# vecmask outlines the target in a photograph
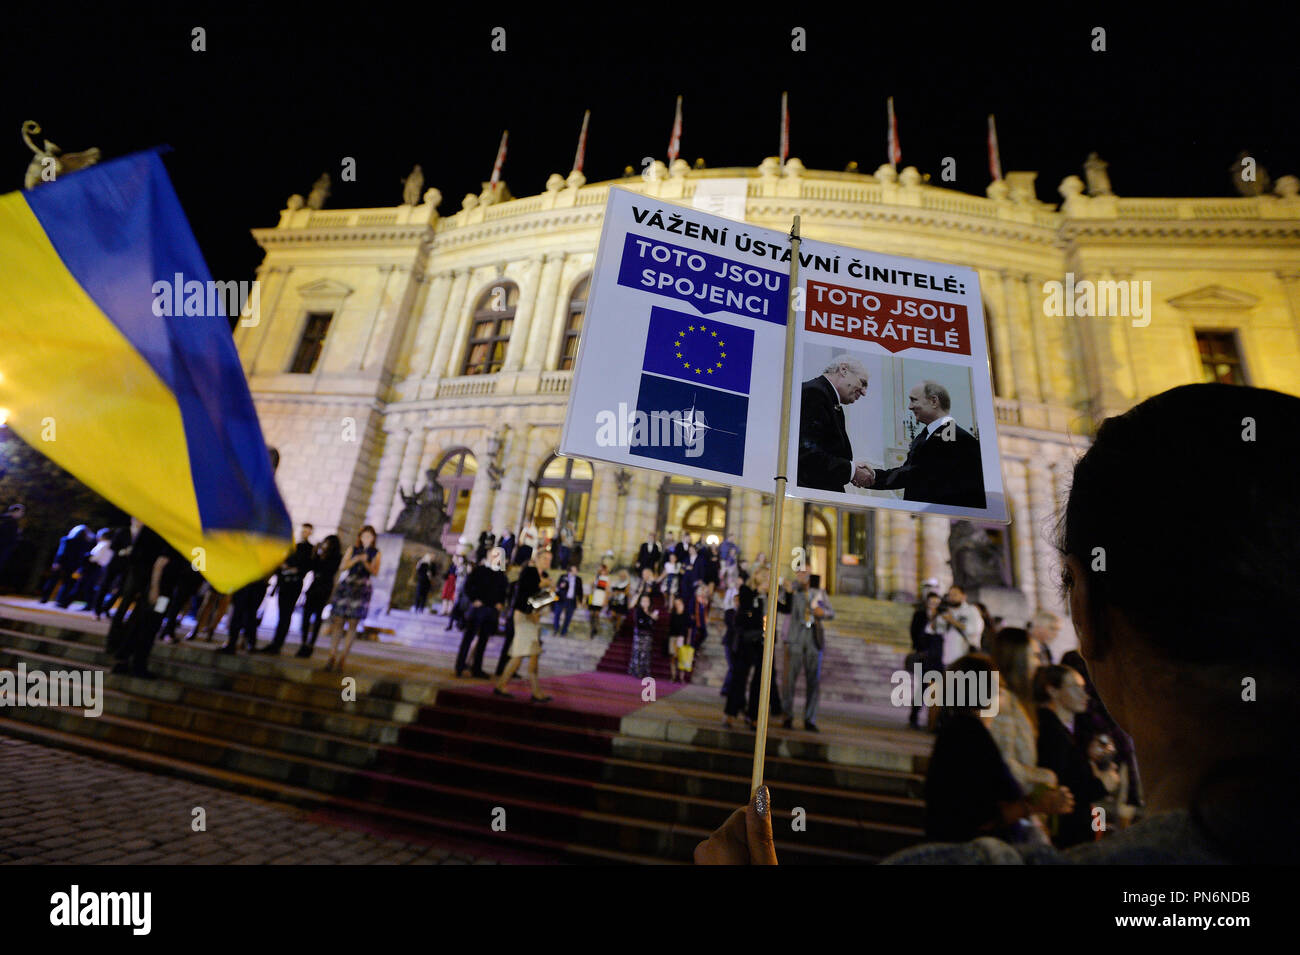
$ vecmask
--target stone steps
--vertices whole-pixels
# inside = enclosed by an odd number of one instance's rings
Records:
[[[753,737],[688,718],[616,714],[640,688],[637,681],[554,690],[557,703],[542,708],[491,696],[478,684],[449,684],[409,648],[358,646],[349,662],[357,699],[343,703],[337,675],[322,673],[318,660],[215,654],[211,644],[157,646],[150,665],[160,679],[107,676],[103,715],[96,719],[58,708],[8,708],[0,713],[2,731],[302,804],[326,805],[418,828],[479,835],[575,861],[689,861],[693,847],[745,797]],[[922,754],[890,743],[782,740],[777,733],[769,741],[768,775],[781,821],[795,805],[808,812],[809,832],[778,843],[784,861],[863,862],[919,839]],[[97,633],[5,618],[0,621],[0,668],[93,669],[106,664]],[[507,833],[490,832],[490,815],[498,806],[506,811]]]

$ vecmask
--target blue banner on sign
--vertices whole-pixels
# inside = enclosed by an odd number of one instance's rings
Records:
[[[629,454],[736,475],[743,475],[748,398],[678,380],[643,373],[637,401],[636,413],[629,438]]]
[[[624,287],[653,292],[682,301],[706,315],[721,311],[786,325],[789,274],[727,259],[717,255],[683,248],[661,241],[629,233],[626,237],[618,281]]]
[[[645,371],[747,394],[750,390],[754,334],[752,330],[713,319],[704,319],[657,306],[652,307],[643,365]]]

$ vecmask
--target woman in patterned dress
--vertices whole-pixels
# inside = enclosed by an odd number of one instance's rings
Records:
[[[651,647],[654,623],[658,616],[657,612],[651,609],[651,595],[643,592],[634,611],[633,630],[633,646],[628,672],[639,678],[644,678],[649,674],[651,665]]]
[[[330,657],[324,669],[341,671],[362,621],[368,614],[372,587],[371,578],[379,572],[380,554],[375,546],[376,532],[372,526],[366,525],[360,532],[343,565],[343,574],[334,590],[331,613],[331,624],[333,635]],[[336,658],[339,641],[345,630],[347,635],[341,656]]]

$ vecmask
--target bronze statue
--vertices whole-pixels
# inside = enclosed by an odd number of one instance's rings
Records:
[[[953,574],[953,583],[970,593],[976,593],[981,586],[1001,587],[1006,584],[1003,565],[1003,558],[999,547],[990,537],[987,531],[974,525],[968,521],[960,520],[952,522],[949,539],[950,561]]]
[[[444,509],[444,490],[437,481],[435,471],[429,468],[426,472],[426,483],[419,491],[408,494],[399,486],[404,507],[389,530],[390,533],[401,533],[409,540],[440,548],[443,529],[450,520]]]

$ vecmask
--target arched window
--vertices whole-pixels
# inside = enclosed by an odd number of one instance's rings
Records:
[[[582,326],[585,314],[590,284],[590,275],[586,275],[574,288],[571,294],[566,315],[566,323],[557,366],[558,370],[572,370],[575,366]]]
[[[706,541],[715,547],[719,546],[725,538],[727,523],[727,509],[728,503],[726,499],[708,498],[699,501],[689,507],[682,519],[682,530],[690,534],[692,542]]]
[[[452,520],[443,533],[453,538],[463,532],[477,469],[477,462],[472,452],[466,448],[456,448],[447,452],[435,468],[436,479],[444,490],[447,511]]]
[[[536,481],[530,482],[529,495],[525,513],[525,522],[533,521],[544,539],[557,533],[566,522],[572,522],[576,541],[583,541],[594,475],[592,465],[586,460],[552,455],[543,465]]]
[[[486,290],[476,304],[472,320],[469,339],[461,375],[493,374],[501,370],[512,328],[519,295],[518,287],[512,282],[503,281],[495,284]]]

